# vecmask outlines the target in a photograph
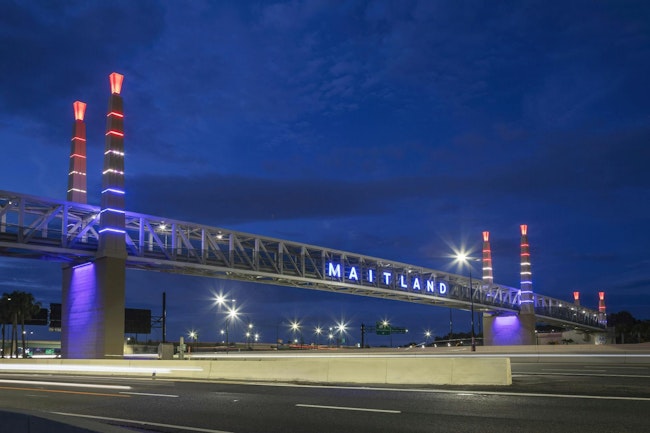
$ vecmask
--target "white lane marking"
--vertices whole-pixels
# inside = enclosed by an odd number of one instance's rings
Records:
[[[580,376],[603,377],[609,377],[632,378],[650,378],[650,375],[636,375],[614,374],[606,374],[584,373],[570,373],[550,372],[546,373],[534,372],[520,372],[518,377],[527,376],[532,376],[536,375],[543,376]]]
[[[97,416],[58,412],[50,412],[58,415],[100,420],[132,424],[144,426],[151,426],[168,428],[205,433],[233,433],[228,431],[209,429],[186,426],[167,424],[143,421]]]
[[[54,365],[44,364],[38,364],[0,363],[0,370],[7,371],[49,371],[60,372],[64,371],[73,372],[79,371],[90,372],[134,373],[147,374],[157,373],[164,374],[168,374],[177,371],[203,371],[201,367],[177,368],[159,368],[155,366],[141,367],[125,367],[109,365],[86,365],[58,364]]]
[[[367,408],[352,407],[334,406],[321,405],[299,404],[294,405],[298,407],[312,408],[323,409],[342,410],[353,411],[378,412],[383,413],[393,413],[398,414],[402,411],[394,410],[390,410]]]
[[[180,396],[176,395],[164,394],[148,393],[128,392],[120,392],[118,393],[123,394],[135,395],[144,396],[163,397],[177,398]]]
[[[622,366],[608,366],[608,369],[624,369],[643,370],[649,370],[649,368],[647,367],[640,367]]]
[[[122,389],[127,390],[132,388],[131,386],[113,385],[105,385],[95,384],[81,383],[53,382],[41,381],[19,380],[0,379],[0,383],[17,384],[28,384],[35,385],[54,386],[67,387],[90,388],[113,389]]]
[[[581,373],[590,372],[596,372],[603,373],[607,371],[604,369],[570,369],[560,368],[556,368],[554,369],[541,369],[541,371],[565,372],[583,372]]]
[[[244,384],[255,386],[291,387],[302,388],[337,389],[388,392],[406,392],[425,393],[456,394],[463,391],[457,390],[425,389],[391,388],[382,388],[346,386],[312,385],[279,384],[259,383],[237,383],[241,385]],[[516,397],[521,396],[525,397],[548,398],[563,398],[613,400],[642,401],[650,401],[650,397],[627,397],[611,396],[579,395],[550,394],[540,393],[509,392],[489,391],[473,391],[474,394],[479,395],[511,396]]]

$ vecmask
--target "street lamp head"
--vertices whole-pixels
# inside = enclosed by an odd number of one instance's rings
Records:
[[[225,305],[228,302],[232,302],[234,306],[234,304],[236,300],[227,298],[226,296],[221,293],[220,293],[215,296],[215,304],[216,302],[217,306],[221,306]]]
[[[234,308],[230,308],[228,311],[227,317],[232,320],[233,319],[237,319],[239,313],[237,309],[233,307]]]

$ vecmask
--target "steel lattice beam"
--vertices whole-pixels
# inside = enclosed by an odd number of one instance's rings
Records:
[[[359,295],[469,310],[472,291],[475,311],[509,315],[519,311],[520,290],[497,284],[484,286],[483,281],[474,279],[473,291],[469,289],[469,279],[459,275],[388,260],[320,247],[148,215],[126,212],[127,264],[129,268],[221,278]],[[0,255],[68,262],[82,262],[94,259],[99,243],[99,207],[84,204],[40,198],[12,192],[0,191]],[[598,311],[584,308],[577,310],[573,304],[535,293],[534,298],[535,313],[546,321],[568,324],[588,330],[602,330],[606,324],[599,322]],[[443,281],[449,287],[445,296],[406,286],[416,278],[420,281]],[[378,277],[382,271],[394,276],[390,281],[353,279],[345,270],[352,269],[376,269]],[[328,264],[332,262],[341,264],[343,271],[338,279],[328,276]]]

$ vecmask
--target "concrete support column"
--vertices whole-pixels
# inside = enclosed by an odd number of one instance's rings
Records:
[[[526,313],[522,313],[513,316],[484,314],[483,319],[483,329],[484,343],[486,346],[509,345],[532,345],[536,344],[535,337],[535,329],[536,319],[535,314]]]
[[[125,275],[125,260],[121,258],[101,257],[94,262],[63,268],[62,332],[61,336],[62,356],[68,359],[99,359],[103,358],[118,359],[123,357],[124,337]]]

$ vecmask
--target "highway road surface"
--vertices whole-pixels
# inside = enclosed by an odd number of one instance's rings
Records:
[[[648,416],[650,412],[650,364],[593,363],[586,359],[579,362],[513,362],[513,387],[414,387],[304,386],[293,384],[267,384],[204,382],[187,382],[170,380],[21,374],[0,374],[0,409],[17,409],[66,414],[70,419],[83,418],[126,427],[131,431],[162,432],[246,433],[301,432],[500,432],[572,432],[609,433],[650,431]]]

